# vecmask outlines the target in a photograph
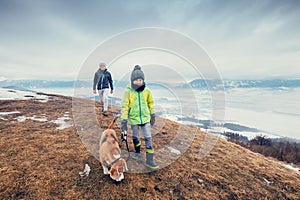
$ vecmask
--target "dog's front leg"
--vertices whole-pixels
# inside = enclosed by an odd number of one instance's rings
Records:
[[[125,161],[125,170],[127,173],[128,170],[127,163]]]
[[[109,174],[109,171],[107,167],[102,165],[104,174]]]

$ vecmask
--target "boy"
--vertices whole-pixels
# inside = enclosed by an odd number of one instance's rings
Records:
[[[135,148],[135,152],[132,158],[134,159],[138,159],[141,157],[140,150],[141,143],[139,137],[139,129],[141,128],[145,141],[146,145],[146,166],[152,169],[158,169],[159,167],[153,159],[154,155],[154,150],[152,144],[152,139],[150,125],[153,126],[155,122],[154,105],[153,107],[154,102],[150,90],[146,86],[144,80],[144,74],[139,65],[136,65],[133,70],[131,74],[131,85],[129,85],[125,92],[122,103],[121,116],[121,127],[122,131],[127,131],[127,121],[131,126],[133,137],[133,143]]]
[[[96,84],[99,95],[100,101],[103,105],[103,115],[106,116],[107,116],[108,105],[108,101],[109,87],[111,88],[110,93],[113,94],[113,83],[111,75],[107,70],[105,63],[101,63],[99,64],[99,68],[96,72],[94,76],[93,87],[93,93],[96,94]]]

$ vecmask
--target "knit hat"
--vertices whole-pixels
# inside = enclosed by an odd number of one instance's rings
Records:
[[[134,69],[131,74],[131,82],[132,82],[137,79],[140,78],[144,80],[145,76],[144,78],[144,74],[143,71],[142,71],[140,66],[138,65],[137,64],[134,68]]]
[[[106,67],[106,64],[104,62],[100,62],[102,63],[99,63],[99,67],[103,65],[104,66]]]

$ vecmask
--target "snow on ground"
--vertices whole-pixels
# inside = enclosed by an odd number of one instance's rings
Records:
[[[23,116],[19,116],[15,118],[13,118],[19,122],[23,122],[28,119],[31,120],[36,121],[45,122],[47,121],[47,117],[44,115],[41,116],[43,117],[38,117],[35,115],[31,116],[33,117],[28,117],[21,115]],[[8,120],[4,118],[6,116],[12,114],[19,114],[22,112],[16,111],[13,111],[9,112],[0,112],[0,119],[4,120]]]
[[[69,118],[68,112],[66,112],[63,117],[60,117],[55,120],[50,121],[50,123],[54,123],[58,126],[57,128],[58,130],[62,130],[70,127],[74,125],[73,124],[70,117]],[[19,122],[23,122],[27,120],[30,120],[42,122],[48,122],[47,118],[44,113],[41,117],[37,117],[36,115],[29,117],[22,115],[15,118],[13,118]],[[0,112],[0,119],[3,120],[8,120],[4,117],[11,114],[18,114],[21,112],[17,111],[13,111],[11,112]]]
[[[0,120],[7,120],[7,119],[3,117],[11,114],[17,114],[21,112],[18,111],[13,111],[9,112],[0,112]]]
[[[71,119],[68,114],[68,112],[66,112],[63,117],[60,117],[55,120],[50,121],[58,125],[59,126],[55,129],[62,130],[68,128],[72,126],[73,126],[73,125],[72,121],[70,121]]]
[[[300,172],[300,168],[294,167],[288,164],[283,164],[283,166],[287,168],[295,171]]]
[[[170,146],[168,146],[167,149],[172,153],[177,154],[175,155],[179,155],[182,153],[180,151]]]
[[[4,88],[0,88],[0,100],[28,100],[32,99],[36,100],[40,102],[47,102],[48,100],[48,96],[46,95],[38,94],[34,92],[28,91],[22,91],[11,89]],[[71,127],[73,124],[70,117],[69,116],[69,112],[65,112],[64,116],[60,117],[55,120],[49,121],[58,125],[57,129],[60,130]],[[34,115],[30,117],[22,115],[15,118],[13,118],[19,122],[23,122],[27,120],[30,120],[42,122],[46,122],[48,121],[46,116],[42,115],[41,117],[36,117],[38,116]],[[20,114],[20,112],[18,111],[12,111],[10,112],[0,112],[0,120],[8,120],[4,117],[12,114]]]
[[[0,115],[7,115],[21,113],[18,111],[13,111],[9,112],[0,112]]]
[[[47,102],[48,100],[48,96],[46,95],[37,94],[37,93],[29,91],[23,91],[11,89],[4,88],[0,88],[0,100],[24,100],[35,99],[40,102]]]
[[[240,135],[245,136],[249,139],[247,140],[251,140],[253,139],[257,136],[265,136],[269,138],[280,138],[280,136],[271,134],[261,131],[254,132],[248,131],[236,131],[226,128],[222,128],[222,132],[227,132],[236,133]]]
[[[80,174],[78,175],[83,176],[88,176],[91,170],[91,167],[87,164],[85,164],[85,167],[83,171],[78,173]]]
[[[32,117],[20,116],[19,116],[16,118],[15,119],[19,122],[23,122],[28,119],[31,120],[35,121],[44,122],[48,121],[47,118],[48,117],[43,116],[39,118],[35,116],[37,115],[33,115]]]
[[[62,117],[60,117],[55,120],[50,121],[50,123],[54,123],[58,125],[57,129],[60,130],[62,130],[70,127],[74,125],[73,124],[70,117],[69,116],[69,112],[65,112],[64,116]],[[34,115],[30,117],[22,115],[15,118],[13,118],[19,122],[23,122],[27,120],[30,120],[42,122],[48,122],[48,120],[44,113],[41,117],[36,117],[38,116]],[[14,111],[10,112],[0,112],[0,120],[8,120],[4,117],[11,114],[18,114],[21,112],[17,111]]]

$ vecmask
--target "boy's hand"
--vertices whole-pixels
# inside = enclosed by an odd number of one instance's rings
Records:
[[[126,119],[122,119],[121,124],[121,130],[124,131],[122,132],[127,131],[127,120]]]
[[[151,114],[150,124],[152,127],[155,123],[155,114]]]

